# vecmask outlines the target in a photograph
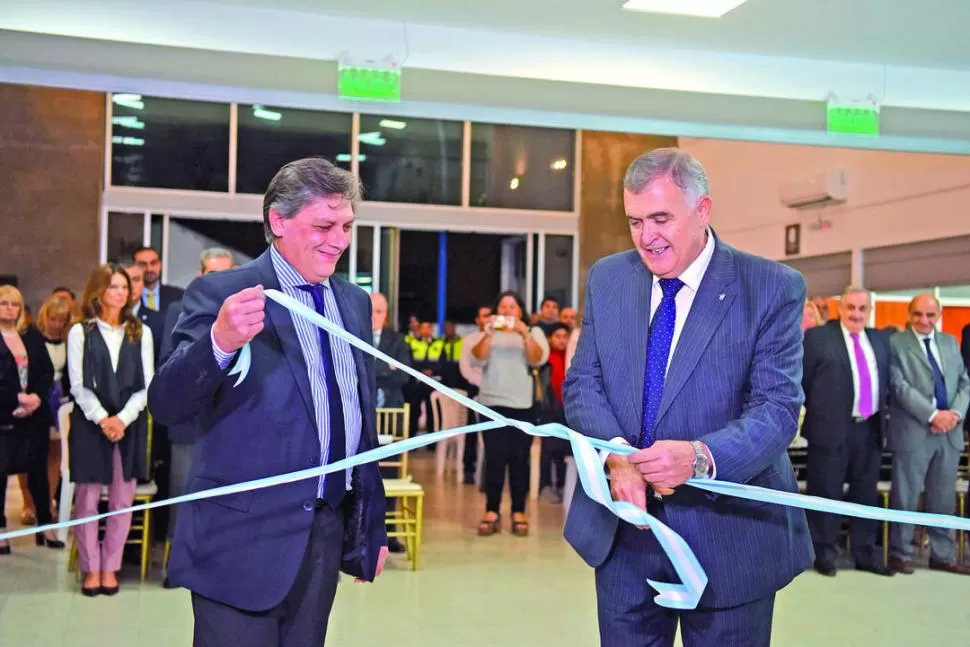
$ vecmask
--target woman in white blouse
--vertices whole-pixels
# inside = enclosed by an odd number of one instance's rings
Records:
[[[108,510],[122,509],[132,504],[138,476],[147,477],[147,389],[153,376],[153,342],[150,329],[130,312],[131,285],[129,276],[121,266],[106,263],[92,273],[79,306],[79,314],[68,335],[68,371],[71,391],[76,403],[71,422],[69,445],[71,478],[76,484],[74,513],[76,518],[96,515],[103,485],[108,485]],[[91,522],[77,527],[75,533],[80,567],[84,575],[82,593],[87,596],[116,594],[119,589],[117,577],[131,521],[131,514],[108,517],[103,541],[99,542],[97,522]]]

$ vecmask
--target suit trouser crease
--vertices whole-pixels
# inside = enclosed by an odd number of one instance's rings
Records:
[[[103,541],[98,541],[99,527],[98,522],[90,522],[76,527],[74,532],[77,546],[80,571],[85,573],[102,572],[115,572],[121,570],[124,548],[132,522],[132,513],[127,513],[106,518]],[[123,477],[123,469],[120,451],[117,445],[113,448],[112,471],[112,480],[108,487],[108,511],[115,511],[132,506],[137,484],[135,479],[125,481]],[[103,485],[99,483],[76,484],[74,510],[75,519],[97,515]]]
[[[894,509],[913,511],[918,510],[920,493],[924,492],[925,512],[949,515],[954,513],[956,498],[955,490],[960,454],[959,450],[953,447],[944,435],[928,438],[923,446],[915,450],[896,452],[893,459],[891,504]],[[930,557],[933,562],[950,563],[955,560],[956,548],[953,531],[929,526],[927,533],[930,539]],[[891,552],[894,557],[909,561],[913,560],[915,551],[912,543],[915,527],[910,524],[893,524],[891,528]]]
[[[324,645],[329,619],[340,575],[344,528],[344,512],[325,506],[315,511],[312,528],[305,553],[292,587],[281,603],[271,609],[261,612],[245,611],[193,593],[192,600],[195,621],[193,647],[298,647]]]

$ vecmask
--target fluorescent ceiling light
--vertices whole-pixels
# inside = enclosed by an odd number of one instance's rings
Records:
[[[380,127],[385,128],[397,130],[402,130],[406,128],[407,124],[406,122],[397,120],[389,119],[382,119],[379,123]]]
[[[336,156],[336,162],[352,162],[351,154],[347,153],[341,153]],[[367,160],[367,156],[362,154],[358,156],[358,162],[364,162]]]
[[[566,169],[568,164],[567,160],[563,158],[558,158],[551,163],[550,168],[556,171],[561,171]]]
[[[358,138],[359,142],[370,145],[377,146],[382,146],[386,143],[386,139],[383,138],[380,131],[373,131],[375,132],[359,133]]]
[[[700,17],[719,18],[744,3],[747,0],[629,0],[622,6],[625,10],[645,12],[674,14]]]
[[[279,112],[269,110],[260,105],[253,105],[253,116],[260,119],[277,122],[281,120],[282,114]]]
[[[131,129],[143,130],[145,127],[145,123],[141,121],[135,116],[114,116],[112,119],[112,124]]]
[[[112,100],[115,104],[133,109],[140,110],[144,109],[144,104],[142,99],[142,95],[129,93],[112,94]]]
[[[141,138],[132,137],[112,136],[112,143],[115,144],[135,146],[144,146],[145,140]]]

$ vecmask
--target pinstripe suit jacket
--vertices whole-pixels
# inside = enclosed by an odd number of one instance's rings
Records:
[[[699,288],[670,363],[655,428],[657,439],[700,440],[707,444],[715,460],[718,479],[796,492],[796,479],[786,450],[795,433],[801,404],[802,336],[800,325],[807,290],[801,275],[781,264],[739,252],[716,239],[715,253]],[[653,277],[634,250],[601,259],[589,270],[582,333],[564,388],[566,414],[571,427],[588,436],[606,439],[622,436],[635,445],[641,431],[643,386]],[[717,609],[739,605],[774,593],[811,565],[814,557],[804,511],[750,502],[682,486],[665,499],[666,522],[690,544],[710,579],[700,605]],[[590,566],[596,567],[609,559],[625,559],[620,549],[611,552],[619,519],[578,490],[570,507],[564,536]],[[652,559],[666,560],[660,550]]]

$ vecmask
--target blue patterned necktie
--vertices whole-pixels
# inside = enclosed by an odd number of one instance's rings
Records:
[[[328,333],[322,328],[318,328],[327,395],[329,419],[329,440],[328,465],[346,458],[345,440],[346,436],[342,402],[334,364],[334,359]],[[346,493],[346,481],[345,472],[339,472],[327,476],[324,481],[323,499],[334,509],[339,506]],[[317,312],[322,316],[326,316],[324,305],[324,285],[323,284],[297,286],[311,295]]]
[[[934,394],[936,401],[936,408],[941,411],[946,411],[948,408],[948,398],[944,378],[940,367],[931,349],[931,337],[925,337],[923,341],[927,354],[928,360],[932,370],[934,379]]]
[[[676,295],[684,285],[681,279],[660,279],[659,284],[664,294],[650,325],[643,392],[643,411],[642,426],[639,447],[644,448],[651,446],[655,440],[655,424],[662,396],[667,368],[676,321]]]

